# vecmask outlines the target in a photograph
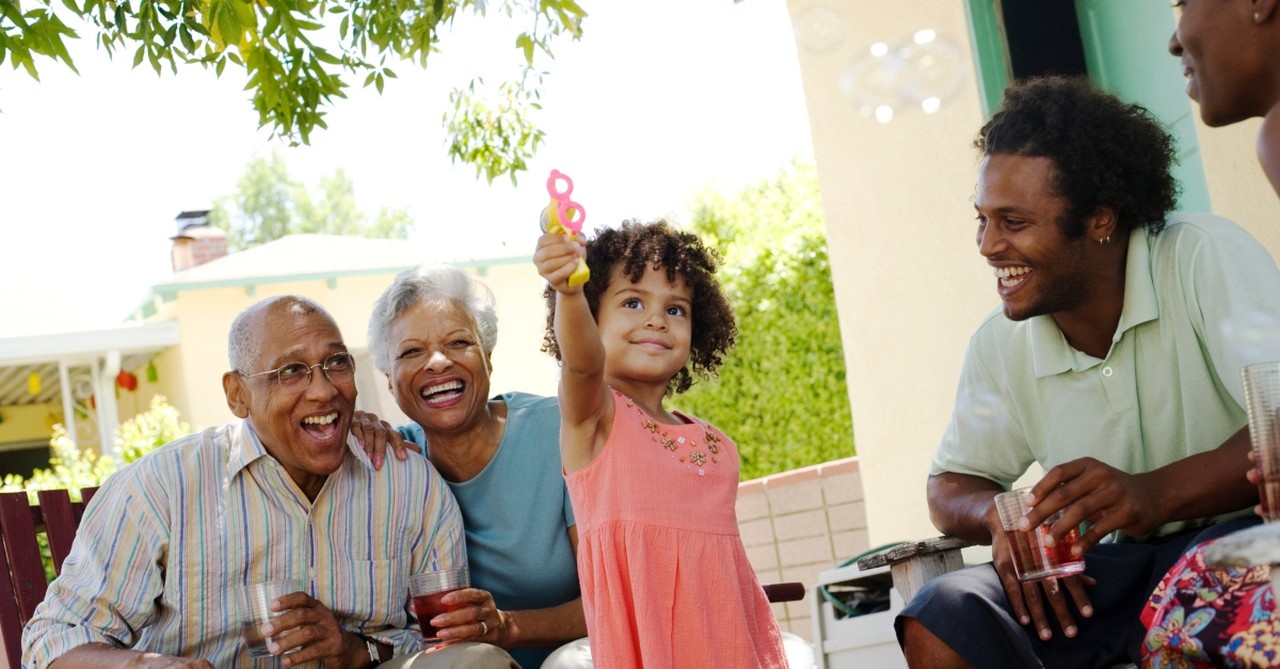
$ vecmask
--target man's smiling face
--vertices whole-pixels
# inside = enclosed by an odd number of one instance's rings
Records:
[[[977,245],[994,272],[1005,315],[1015,322],[1039,315],[1069,311],[1079,306],[1087,296],[1088,276],[1086,254],[1087,237],[1068,237],[1062,220],[1067,209],[1067,202],[1055,193],[1053,186],[1056,167],[1050,158],[997,154],[984,157],[980,167],[974,205],[978,215]]]
[[[322,312],[308,311],[296,302],[283,299],[267,305],[257,314],[254,326],[260,337],[257,357],[251,370],[237,370],[250,375],[292,363],[315,365],[309,379],[304,379],[295,386],[281,386],[275,373],[247,377],[241,374],[230,374],[226,381],[229,404],[237,416],[247,419],[269,454],[279,462],[304,492],[317,493],[327,475],[338,469],[347,451],[346,443],[356,396],[354,374],[333,375],[340,380],[335,384],[318,365],[334,354],[347,351],[336,324]]]

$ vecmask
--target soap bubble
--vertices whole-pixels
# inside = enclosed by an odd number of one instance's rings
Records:
[[[958,397],[955,412],[955,419],[963,434],[989,434],[1003,431],[1008,424],[1009,410],[1001,395],[990,391],[979,391]]]
[[[885,42],[876,42],[851,62],[844,72],[841,82],[842,91],[861,115],[886,123],[907,110],[919,109],[928,115],[937,112],[945,101],[959,91],[967,76],[967,63],[954,43],[932,29],[921,29],[893,46]]]
[[[1267,313],[1254,311],[1225,318],[1220,326],[1220,331],[1228,347],[1243,364],[1274,360],[1275,342],[1280,341],[1280,324],[1275,317]]]
[[[833,50],[844,42],[847,32],[844,20],[840,14],[828,4],[821,2],[813,2],[798,11],[793,22],[793,28],[797,44],[807,50],[817,53],[825,53]]]

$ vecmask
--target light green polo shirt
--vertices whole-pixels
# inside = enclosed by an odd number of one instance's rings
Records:
[[[1039,316],[1020,322],[1009,321],[998,307],[972,336],[964,363],[952,418],[932,463],[931,474],[951,472],[985,477],[1008,488],[1036,461],[1046,469],[1087,455],[1129,473],[1142,473],[1215,448],[1246,424],[1240,368],[1247,363],[1280,359],[1280,271],[1267,251],[1240,226],[1213,215],[1172,215],[1165,229],[1153,237],[1143,228],[1131,233],[1126,263],[1124,308],[1108,355],[1102,360],[1073,349],[1050,316]],[[1161,527],[1161,534],[1174,530],[1173,524]]]

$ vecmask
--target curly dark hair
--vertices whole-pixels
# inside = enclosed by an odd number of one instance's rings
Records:
[[[592,315],[597,318],[601,297],[617,269],[633,283],[640,281],[647,269],[665,270],[669,282],[681,276],[692,290],[692,334],[690,356],[684,367],[667,383],[667,394],[684,392],[692,386],[696,377],[712,378],[736,342],[737,330],[732,307],[714,276],[720,262],[719,255],[714,249],[706,247],[696,235],[676,230],[663,220],[646,223],[628,220],[623,222],[620,228],[599,228],[587,243],[586,260],[592,278],[582,287]],[[557,292],[548,284],[543,293],[548,309],[542,350],[562,360],[554,330],[554,317]]]
[[[1174,140],[1153,115],[1141,106],[1127,103],[1095,87],[1086,77],[1035,77],[1007,87],[1002,107],[980,131],[973,145],[984,155],[1013,155],[1050,158],[1055,166],[1054,192],[1068,203],[1062,224],[1067,235],[1076,237],[1084,234],[1084,221],[1100,207],[1111,207],[1116,213],[1119,227],[1126,232],[1144,224],[1152,235],[1163,229],[1166,215],[1175,208],[1179,187],[1170,170],[1176,159]]]

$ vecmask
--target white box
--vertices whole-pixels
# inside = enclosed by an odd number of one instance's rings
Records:
[[[897,642],[893,626],[894,617],[904,605],[896,589],[890,589],[889,610],[847,618],[826,599],[821,591],[824,586],[836,584],[849,585],[878,585],[891,586],[891,576],[887,567],[861,571],[854,565],[821,572],[818,583],[811,594],[811,603],[816,664],[817,669],[906,669],[907,665]]]

